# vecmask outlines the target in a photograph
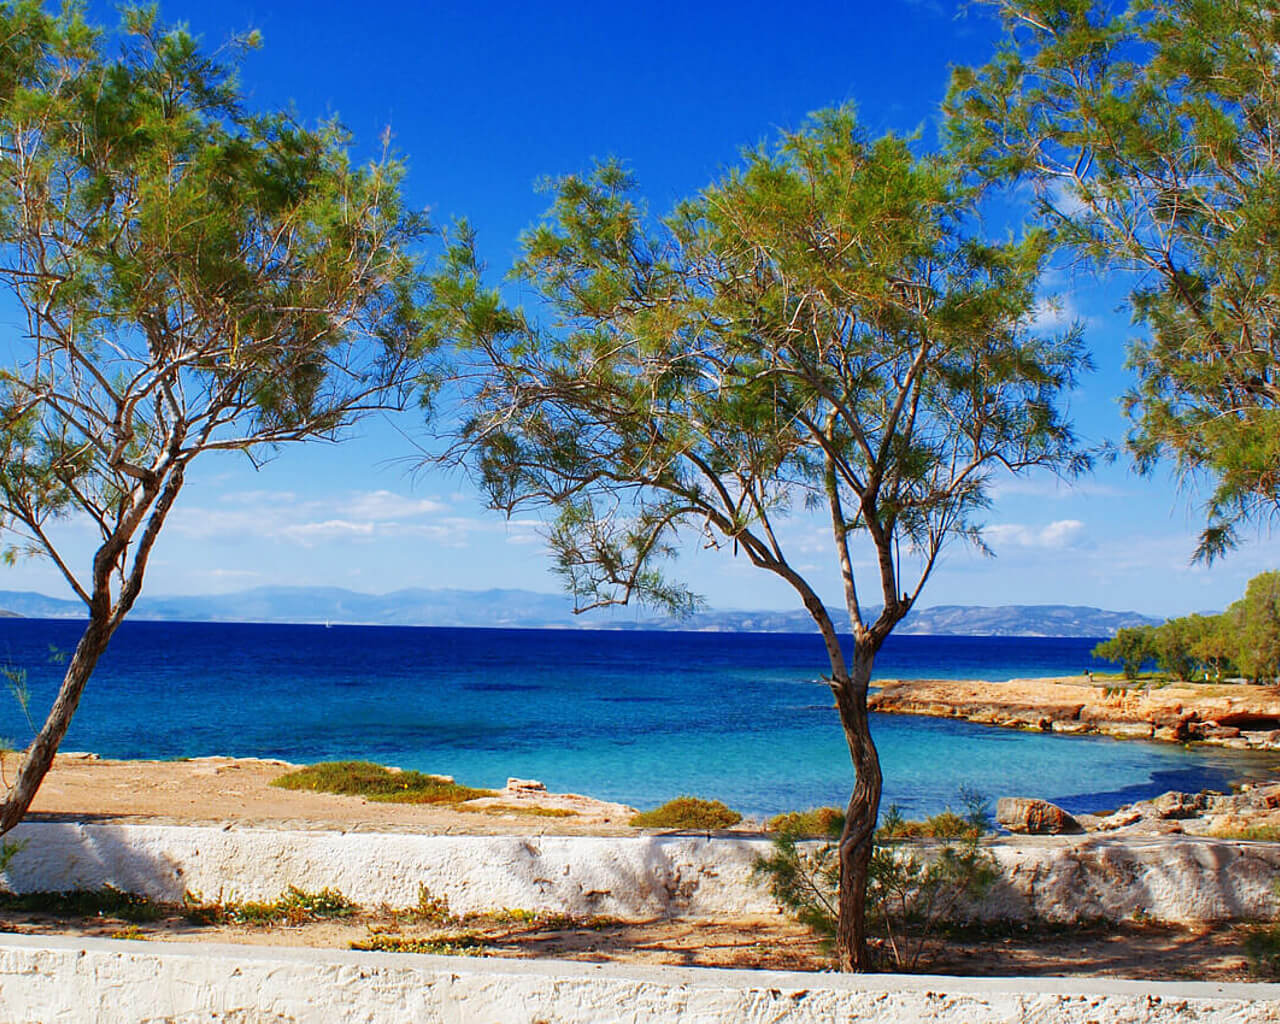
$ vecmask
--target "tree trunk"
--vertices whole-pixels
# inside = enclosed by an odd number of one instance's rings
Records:
[[[878,754],[870,732],[867,696],[875,650],[869,643],[856,641],[850,678],[839,681],[842,685],[832,687],[856,774],[855,786],[847,807],[845,824],[839,843],[840,876],[836,938],[836,952],[839,969],[843,971],[865,971],[871,968],[867,948],[866,899],[869,867],[872,855],[883,781]]]
[[[85,686],[114,631],[108,626],[109,613],[92,615],[69,663],[56,699],[41,730],[24,753],[16,779],[0,809],[0,835],[5,834],[21,821],[34,799],[40,785],[52,764],[57,750],[70,724]]]

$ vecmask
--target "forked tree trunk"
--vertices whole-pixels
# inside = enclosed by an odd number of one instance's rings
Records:
[[[58,748],[71,722],[85,687],[114,630],[109,624],[110,614],[109,609],[106,614],[98,613],[92,616],[69,662],[56,699],[40,731],[24,753],[15,781],[0,809],[0,835],[5,834],[20,822],[26,813],[53,761]]]
[[[868,645],[855,643],[852,671],[843,679],[837,678],[833,691],[856,774],[855,786],[848,804],[845,823],[838,847],[840,869],[836,937],[836,953],[839,969],[843,971],[865,971],[871,968],[867,946],[866,903],[869,868],[872,856],[883,780],[878,754],[870,732],[867,696],[875,650]]]

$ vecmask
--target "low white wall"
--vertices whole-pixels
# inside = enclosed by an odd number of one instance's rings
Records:
[[[1270,920],[1277,912],[1276,882],[1280,877],[1280,844],[1211,840],[1198,837],[1173,837],[1122,839],[1082,837],[1042,845],[1011,842],[990,847],[1000,867],[1000,876],[977,910],[987,919],[1043,919],[1065,923],[1098,919],[1119,920],[1140,917],[1172,923],[1193,924],[1235,920]]]
[[[750,873],[755,858],[769,848],[768,840],[688,836],[554,837],[461,836],[186,826],[28,823],[10,835],[26,843],[2,879],[14,891],[92,889],[107,885],[174,901],[190,890],[207,898],[272,899],[291,885],[313,891],[330,886],[364,906],[417,904],[420,885],[447,899],[455,913],[515,908],[638,919],[774,913],[776,906]],[[983,917],[1064,921],[1141,916],[1178,923],[1271,918],[1276,912],[1275,880],[1280,876],[1280,844],[1225,842],[1190,837],[1128,840],[1084,837],[992,845],[1002,876],[977,911]]]
[[[550,961],[525,961],[245,947],[4,936],[0,938],[0,1020],[7,1022],[180,1022],[184,1024],[299,1024],[345,1020],[374,1024],[413,1022],[476,1022],[584,1024],[680,1022],[690,1024],[732,1021],[744,1024],[801,1024],[864,1020],[887,1024],[982,1024],[1006,1022],[1121,1024],[1195,1021],[1228,1024],[1280,1020],[1280,986],[1116,982],[1099,979],[967,979],[931,976],[855,976],[676,968],[643,968]]]
[[[3,879],[17,892],[95,889],[105,885],[175,901],[187,890],[208,898],[273,899],[291,885],[307,890],[334,888],[362,905],[404,907],[417,904],[422,884],[436,897],[446,896],[455,913],[514,908],[634,918],[770,913],[777,909],[764,891],[750,882],[752,862],[769,847],[766,840],[715,840],[694,836],[587,837],[577,836],[465,836],[186,826],[26,823],[14,830],[10,837],[28,844],[12,861]]]

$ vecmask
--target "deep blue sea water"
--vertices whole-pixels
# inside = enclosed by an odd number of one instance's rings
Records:
[[[501,786],[509,775],[543,780],[552,790],[581,792],[646,808],[684,792],[718,798],[751,815],[846,801],[853,773],[828,689],[819,679],[826,659],[817,635],[464,629],[254,624],[128,622],[121,628],[90,682],[63,748],[126,758],[174,758],[217,754],[279,757],[298,762],[354,758],[450,774],[473,785]],[[961,784],[988,795],[1042,795],[1076,811],[1098,810],[1174,788],[1194,791],[1267,771],[1275,758],[1149,743],[1028,733],[927,718],[876,715],[873,727],[884,765],[886,799],[913,816],[953,803]],[[1091,639],[892,637],[877,660],[877,678],[1011,678],[1077,672],[1092,666]],[[71,651],[81,624],[63,620],[0,619],[0,662],[27,669],[37,724],[51,701],[62,669],[48,659],[50,647]],[[0,735],[22,747],[31,733],[15,702],[0,692]]]

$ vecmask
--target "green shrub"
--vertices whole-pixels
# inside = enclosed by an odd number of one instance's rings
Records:
[[[206,902],[197,894],[187,893],[184,899],[183,916],[191,922],[204,925],[227,924],[271,924],[284,923],[296,925],[313,921],[349,917],[359,909],[358,905],[336,890],[325,888],[317,892],[310,892],[291,886],[275,901],[224,901]]]
[[[994,858],[979,846],[979,837],[986,830],[980,822],[990,821],[986,801],[962,794],[970,813],[962,816],[948,810],[924,822],[906,822],[891,805],[877,834],[870,865],[867,896],[867,925],[882,967],[902,971],[917,971],[932,961],[939,947],[938,935],[953,921],[964,900],[978,899],[998,877]],[[778,829],[770,856],[758,859],[754,868],[783,910],[814,931],[828,947],[834,939],[838,912],[839,862],[836,832],[827,832],[831,839],[818,845],[801,843],[804,831]],[[941,844],[933,850],[913,850],[901,844],[905,837],[939,838]]]
[[[717,800],[710,801],[690,796],[680,796],[655,809],[636,815],[631,819],[630,824],[636,827],[708,830],[727,828],[737,824],[742,820],[742,815]]]
[[[108,885],[96,890],[46,891],[21,894],[0,893],[0,911],[17,911],[29,913],[42,913],[62,917],[98,917],[120,919],[133,922],[145,922],[157,920],[166,913],[167,907],[143,895],[127,892]]]
[[[841,809],[834,807],[820,807],[804,811],[796,811],[780,814],[768,820],[765,830],[776,833],[786,833],[799,837],[838,837],[843,829],[845,816]]]
[[[463,786],[440,777],[415,771],[398,772],[370,762],[353,761],[319,763],[286,774],[274,780],[271,784],[286,789],[335,793],[341,795],[358,795],[374,801],[413,803],[459,803],[476,798],[496,795],[494,791]]]

